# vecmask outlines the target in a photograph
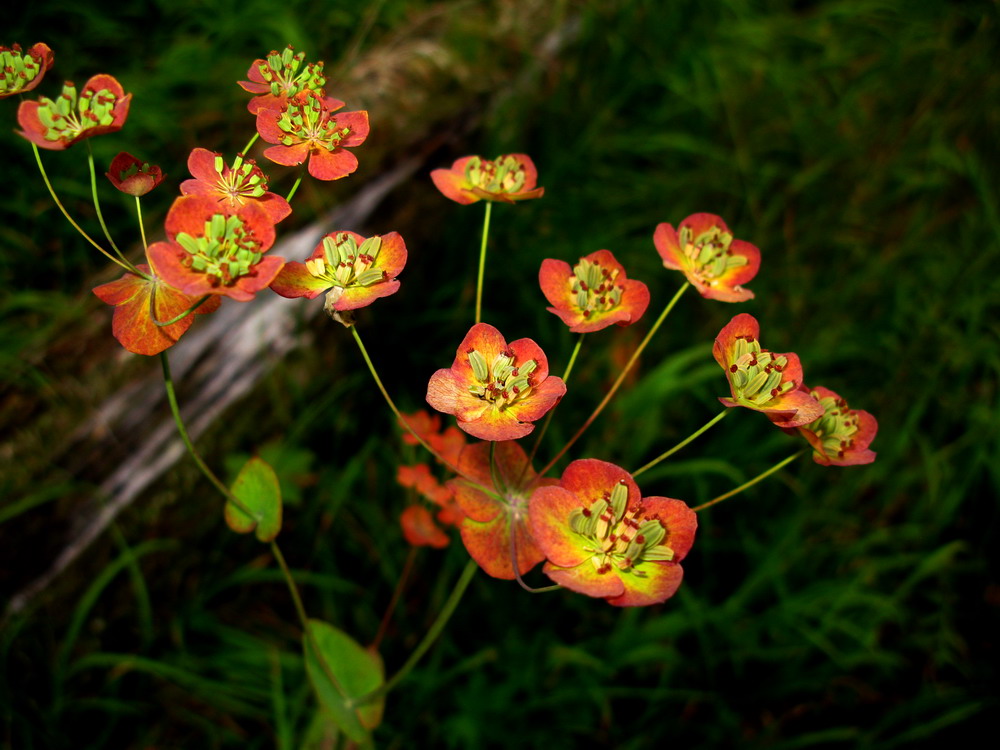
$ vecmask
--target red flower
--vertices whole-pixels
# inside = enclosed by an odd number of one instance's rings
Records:
[[[184,318],[167,326],[157,326],[153,321],[153,314],[158,322],[170,321],[198,302],[199,297],[186,294],[169,286],[158,277],[156,268],[150,259],[150,265],[138,265],[138,270],[148,275],[149,280],[128,272],[118,280],[94,288],[92,292],[103,301],[116,307],[112,323],[113,335],[125,349],[133,353],[151,356],[157,354],[173,345],[194,323],[194,314],[204,314],[216,311],[221,301],[218,297],[209,299]]]
[[[435,185],[444,196],[461,204],[470,204],[483,200],[511,202],[540,197],[544,194],[544,188],[536,188],[537,170],[532,160],[526,154],[511,154],[498,157],[492,161],[476,156],[468,156],[456,160],[450,169],[439,169],[431,171],[431,177]]]
[[[85,138],[120,130],[125,123],[129,110],[131,94],[126,95],[118,81],[110,75],[101,74],[89,78],[78,98],[76,88],[72,82],[66,82],[61,95],[54,101],[42,96],[38,101],[26,101],[21,103],[17,116],[18,122],[23,129],[19,134],[43,149],[62,150]]]
[[[399,466],[396,480],[404,487],[415,489],[420,495],[438,507],[437,519],[441,524],[457,526],[465,516],[456,502],[454,488],[439,483],[425,463],[412,466]],[[436,524],[430,512],[423,505],[411,505],[404,510],[400,519],[407,541],[416,546],[426,546],[443,547],[448,544],[448,537]]]
[[[127,152],[120,152],[112,161],[106,176],[117,189],[124,193],[137,197],[144,195],[160,184],[164,178],[161,168],[142,161]]]
[[[570,332],[585,333],[597,331],[616,323],[620,326],[626,326],[637,321],[647,309],[650,298],[648,288],[643,282],[627,279],[624,269],[609,250],[600,250],[580,259],[579,263],[571,270],[569,264],[559,260],[547,259],[543,261],[539,275],[541,289],[552,306],[547,308],[569,326]]]
[[[353,173],[358,167],[357,158],[347,148],[358,146],[367,138],[369,131],[368,112],[361,111],[332,114],[344,104],[324,97],[312,90],[305,90],[288,99],[280,108],[259,110],[257,117],[257,131],[268,143],[279,144],[266,149],[263,155],[276,163],[288,166],[298,165],[308,160],[308,173],[319,180],[335,180]]]
[[[314,91],[325,97],[324,87],[326,80],[323,74],[324,62],[309,63],[302,67],[305,52],[294,53],[293,47],[289,45],[282,53],[271,51],[266,59],[257,59],[251,65],[247,73],[249,81],[239,81],[238,85],[248,92],[258,94],[248,104],[248,110],[255,115],[263,109],[278,109],[291,97],[302,91]],[[343,107],[343,103],[330,97],[326,97],[332,110]]]
[[[549,376],[547,360],[539,345],[525,337],[508,345],[498,329],[481,322],[472,327],[460,345],[451,369],[439,369],[431,378],[428,386],[427,401],[436,410],[456,416],[460,428],[470,435],[491,441],[513,440],[529,434],[534,428],[533,422],[542,417],[566,392],[566,385],[559,377]]]
[[[530,503],[530,522],[535,541],[548,560],[543,570],[552,580],[576,592],[604,599],[614,606],[642,606],[660,603],[672,596],[680,585],[683,575],[680,564],[693,544],[697,525],[696,514],[683,501],[662,497],[641,498],[639,488],[628,473],[615,465],[594,459],[573,461],[566,469],[557,486],[540,487],[533,493]]]
[[[37,43],[23,53],[20,44],[14,44],[9,48],[0,45],[0,99],[34,89],[42,80],[46,72],[54,64],[54,53],[45,43]]]
[[[332,309],[340,311],[357,309],[368,305],[377,299],[393,294],[399,289],[400,283],[394,278],[403,270],[407,257],[406,247],[401,236],[395,232],[367,239],[353,232],[339,231],[327,234],[317,246],[306,263],[288,262],[270,286],[276,293],[287,298],[305,297],[312,300],[327,289],[336,292],[336,300],[329,304]]]
[[[450,542],[448,535],[436,524],[429,510],[421,505],[409,505],[401,512],[400,521],[403,530],[404,536],[408,543],[414,546],[429,546],[440,549],[446,547]]]
[[[277,224],[291,213],[291,207],[284,198],[268,190],[268,179],[254,161],[238,153],[231,167],[226,165],[221,155],[203,148],[195,148],[190,155],[187,163],[190,172],[195,179],[187,180],[181,183],[180,190],[183,195],[202,195],[214,198],[228,208],[238,211],[242,206],[252,202],[264,208],[273,224]]]
[[[877,433],[878,425],[874,416],[864,410],[851,410],[845,400],[831,390],[820,386],[808,389],[804,384],[800,389],[821,404],[824,414],[814,421],[797,428],[814,449],[813,457],[815,462],[822,465],[847,466],[873,463],[877,454],[867,448]]]
[[[759,324],[753,316],[745,313],[736,316],[724,327],[715,340],[712,354],[725,371],[730,384],[732,398],[719,398],[727,407],[740,406],[763,412],[779,427],[792,428],[810,423],[823,415],[823,409],[817,401],[798,388],[802,382],[802,370],[799,358],[795,353],[777,354],[761,348],[759,341]]]
[[[168,241],[151,244],[148,254],[162,278],[173,287],[187,294],[198,296],[209,294],[228,296],[239,301],[248,301],[273,281],[284,264],[284,258],[263,255],[273,244],[275,237],[274,226],[264,208],[254,203],[245,205],[237,211],[205,196],[190,195],[177,198],[167,215],[166,226]]]
[[[460,528],[463,543],[470,555],[489,576],[512,581],[515,577],[511,552],[516,554],[518,573],[524,574],[544,559],[531,534],[527,521],[528,501],[532,484],[544,486],[555,483],[555,479],[538,479],[520,445],[513,441],[497,443],[494,450],[495,470],[498,482],[495,486],[490,464],[490,444],[482,442],[469,445],[459,457],[460,476],[447,483],[455,489],[455,498],[465,517]]]
[[[760,253],[757,247],[747,242],[734,239],[722,218],[711,214],[699,213],[688,217],[681,222],[677,231],[668,223],[659,223],[654,233],[654,244],[666,268],[683,272],[691,284],[696,287],[703,297],[729,302],[739,302],[753,298],[755,294],[741,286],[752,279],[760,267]]]
[[[467,441],[463,432],[452,425],[441,431],[441,420],[439,415],[420,410],[416,413],[402,416],[406,423],[440,455],[448,466],[453,467],[457,466],[458,458]],[[418,441],[409,432],[404,430],[402,434],[403,441],[408,445],[419,445]]]

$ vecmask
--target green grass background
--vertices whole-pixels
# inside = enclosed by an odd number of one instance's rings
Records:
[[[754,301],[735,307],[686,295],[642,359],[638,378],[571,453],[636,467],[711,419],[727,386],[710,353],[714,335],[738,311],[758,317],[766,347],[801,355],[808,383],[826,385],[879,418],[875,465],[840,469],[800,461],[758,487],[703,513],[680,593],[663,606],[627,612],[565,591],[533,598],[512,584],[477,576],[440,643],[390,698],[375,741],[382,747],[604,747],[901,748],[962,742],[998,709],[998,400],[1000,281],[998,12],[995,2],[805,1],[431,2],[332,3],[124,2],[115,15],[58,0],[8,18],[1,43],[47,41],[58,62],[38,91],[53,96],[61,80],[109,71],[136,95],[123,132],[92,141],[99,165],[124,149],[162,164],[173,182],[149,197],[150,227],[163,216],[193,146],[234,152],[253,130],[237,80],[256,56],[290,41],[334,70],[371,114],[373,132],[357,175],[332,185],[304,184],[296,211],[326,209],[403,157],[408,137],[430,144],[457,120],[478,126],[439,142],[428,166],[446,166],[465,153],[528,152],[538,164],[544,199],[494,210],[485,316],[510,338],[533,337],[560,371],[575,340],[545,308],[535,279],[540,261],[610,249],[653,293],[651,313],[636,329],[590,335],[541,456],[552,455],[599,399],[621,360],[681,283],[660,265],[650,239],[656,224],[709,210],[763,251]],[[293,609],[267,548],[227,531],[212,488],[185,459],[32,607],[0,632],[0,740],[13,748],[322,748],[323,723],[302,670]],[[393,425],[345,332],[318,320],[306,326],[314,343],[277,364],[267,380],[199,444],[220,472],[259,451],[274,463],[286,486],[286,524],[280,540],[303,588],[308,611],[369,642],[408,554],[396,521],[407,497],[391,480],[396,465],[417,455],[387,436]],[[58,223],[25,143],[12,133],[16,100],[2,101],[7,186],[0,210],[0,352],[4,442],[0,508],[4,596],[39,572],[100,476],[66,471],[60,462],[10,460],[54,430],[71,428],[112,384],[157,367],[153,360],[109,362],[110,314],[88,291],[115,276],[104,260]],[[406,409],[419,407],[429,373],[448,364],[470,321],[481,206],[459,207],[436,194],[424,170],[390,196],[369,230],[402,232],[411,251],[401,291],[365,312],[359,326],[390,389]],[[758,473],[800,447],[759,415],[743,411],[640,480],[643,491],[701,503]],[[468,557],[457,540],[446,552],[422,550],[381,650],[391,674],[419,641]],[[94,232],[82,147],[45,157],[58,191]],[[351,78],[359,66],[388,67],[394,53],[426,64],[433,96],[416,102],[410,80]],[[105,192],[105,211],[117,236],[132,236],[128,204]],[[540,28],[564,40],[552,63],[536,64]]]

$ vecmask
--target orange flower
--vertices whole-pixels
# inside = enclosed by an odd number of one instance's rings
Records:
[[[131,94],[126,95],[120,83],[110,75],[100,74],[89,79],[78,96],[73,82],[66,83],[60,96],[54,101],[42,96],[38,101],[26,101],[21,103],[17,115],[18,123],[24,129],[17,133],[42,148],[53,150],[64,150],[79,141],[92,136],[119,131],[125,123],[130,106]]]
[[[753,316],[745,313],[735,316],[720,332],[715,341],[712,354],[725,371],[730,384],[732,398],[719,398],[728,407],[741,406],[765,413],[777,426],[785,428],[800,427],[823,416],[823,408],[816,399],[799,389],[802,382],[802,370],[799,358],[795,353],[777,354],[761,348],[759,341],[759,324]]]
[[[813,457],[816,464],[842,466],[869,464],[875,460],[876,453],[868,449],[877,432],[878,426],[875,417],[866,411],[850,409],[846,401],[830,389],[818,386],[811,389],[804,385],[800,388],[823,407],[824,415],[812,422],[796,428],[814,449]]]
[[[23,53],[20,44],[14,44],[9,48],[0,45],[0,99],[34,89],[42,80],[46,72],[54,64],[54,53],[45,43],[37,43]]]
[[[161,168],[142,161],[127,152],[120,152],[112,161],[106,176],[118,190],[132,196],[139,197],[148,193],[162,182],[164,178]]]
[[[750,243],[734,239],[724,221],[714,214],[699,213],[688,217],[681,222],[677,231],[668,223],[659,223],[654,233],[654,244],[666,268],[681,271],[703,297],[729,302],[738,302],[752,299],[755,294],[742,286],[756,275],[760,265],[760,250]]]
[[[532,160],[525,154],[511,154],[498,157],[494,160],[485,160],[478,156],[468,156],[456,160],[450,169],[438,169],[431,172],[431,177],[435,185],[445,197],[464,205],[484,200],[512,203],[516,201],[540,197],[544,194],[544,188],[536,188],[537,171]]]
[[[585,333],[597,331],[616,323],[620,326],[627,326],[637,321],[647,309],[650,298],[648,288],[643,282],[627,279],[624,269],[609,250],[600,250],[580,259],[579,263],[571,270],[568,263],[552,259],[544,259],[539,274],[539,281],[542,291],[553,306],[546,308],[569,326],[570,332]]]
[[[428,386],[427,401],[436,410],[456,416],[460,428],[469,434],[490,441],[514,440],[533,432],[533,423],[551,409],[566,392],[565,383],[558,377],[549,376],[547,358],[535,342],[524,337],[508,345],[501,333],[491,325],[480,323],[472,327],[460,345],[451,369],[439,369],[431,378]]]
[[[213,198],[225,207],[238,211],[242,206],[252,203],[264,208],[273,223],[277,224],[291,213],[291,207],[284,198],[268,190],[268,179],[254,161],[238,153],[231,166],[226,164],[221,154],[201,148],[196,148],[190,153],[187,164],[193,179],[182,181],[180,188],[182,195],[202,195]]]

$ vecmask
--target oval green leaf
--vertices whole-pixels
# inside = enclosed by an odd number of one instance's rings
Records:
[[[240,471],[231,488],[232,493],[251,515],[249,515],[231,501],[226,501],[224,513],[227,525],[236,533],[247,533],[256,530],[256,537],[262,542],[269,542],[276,538],[281,529],[282,517],[281,493],[277,477],[271,466],[257,456],[249,460]]]

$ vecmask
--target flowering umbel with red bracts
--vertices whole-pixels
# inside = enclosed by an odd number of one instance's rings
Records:
[[[112,75],[100,74],[89,79],[79,93],[72,82],[66,82],[60,95],[55,101],[42,96],[38,101],[23,101],[18,110],[17,119],[22,129],[18,133],[41,148],[53,150],[63,150],[85,138],[120,130],[126,122],[132,94],[125,94],[121,85]]]
[[[200,195],[186,195],[176,199],[169,211],[165,223],[168,241],[151,244],[148,254],[163,279],[173,287],[187,294],[198,296],[207,294],[228,296],[239,301],[248,301],[273,281],[284,264],[284,258],[264,255],[276,239],[274,226],[264,208],[252,203],[235,210],[219,204],[215,199]]]
[[[713,349],[715,359],[725,371],[731,388],[732,398],[721,397],[720,401],[728,407],[741,406],[765,413],[778,427],[793,428],[810,423],[823,415],[823,408],[818,401],[799,388],[802,383],[802,370],[799,358],[795,353],[777,354],[762,348],[759,341],[759,324],[753,316],[743,313],[734,317],[716,337]]]
[[[119,191],[137,197],[143,196],[159,185],[163,180],[165,176],[159,166],[151,165],[126,152],[120,152],[112,161],[106,176]]]
[[[517,201],[540,197],[544,194],[544,188],[537,187],[537,170],[532,160],[526,154],[511,154],[498,157],[494,160],[487,160],[477,156],[468,156],[456,160],[450,169],[439,169],[431,171],[431,177],[435,185],[445,197],[465,205],[484,200],[512,203]]]
[[[552,306],[547,308],[569,326],[570,332],[585,333],[597,331],[612,325],[627,326],[637,321],[647,309],[650,299],[648,287],[643,282],[627,279],[624,269],[609,250],[600,250],[584,257],[572,268],[564,261],[549,259],[543,261],[539,274],[541,289]]]
[[[816,463],[829,466],[843,466],[869,464],[875,460],[876,453],[867,448],[877,434],[878,425],[874,416],[863,410],[851,410],[846,401],[833,391],[821,386],[810,388],[804,385],[800,389],[821,404],[824,414],[814,421],[798,427],[797,431],[807,440],[814,449],[813,458]]]
[[[308,173],[319,180],[335,180],[353,173],[358,167],[357,158],[347,149],[362,144],[369,134],[369,122],[367,110],[334,114],[343,105],[312,90],[305,90],[286,100],[278,109],[263,108],[257,114],[257,131],[264,140],[275,145],[265,149],[264,156],[276,163],[288,166],[298,165],[308,160]]]
[[[454,488],[456,502],[465,515],[460,528],[463,543],[470,555],[489,576],[506,580],[516,578],[513,561],[517,561],[517,575],[524,574],[544,559],[531,534],[528,522],[528,504],[532,487],[555,484],[555,479],[539,479],[528,463],[527,455],[517,442],[508,441],[495,444],[492,471],[490,464],[491,443],[482,442],[469,445],[459,456],[459,477],[447,483]]]
[[[698,213],[685,218],[676,230],[668,223],[659,223],[654,233],[654,244],[666,268],[681,271],[703,297],[729,302],[738,302],[752,299],[755,294],[742,286],[756,275],[760,265],[760,250],[750,243],[735,239],[722,219],[714,214]]]
[[[693,545],[697,525],[696,514],[683,501],[662,497],[641,497],[638,486],[626,471],[612,464],[594,459],[573,461],[565,470],[557,486],[541,487],[535,490],[530,500],[530,523],[535,540],[548,561],[542,569],[552,580],[576,592],[604,599],[614,606],[645,606],[663,602],[677,591],[684,574],[680,564]]]
[[[227,165],[220,154],[201,148],[194,148],[188,158],[188,168],[194,179],[186,180],[179,186],[183,195],[202,195],[213,198],[226,207],[236,211],[252,202],[264,208],[273,223],[277,224],[291,213],[291,206],[284,198],[268,190],[268,179],[255,161],[238,154],[231,165]]]
[[[122,346],[130,352],[150,356],[157,354],[172,346],[194,323],[194,315],[214,312],[222,301],[217,297],[212,297],[196,307],[193,312],[168,325],[156,325],[170,321],[199,303],[200,297],[186,294],[169,286],[158,277],[156,268],[150,258],[150,265],[141,264],[136,267],[146,278],[130,273],[115,281],[95,287],[92,292],[103,301],[115,307],[112,323],[112,333]]]
[[[508,344],[500,332],[490,324],[480,323],[472,327],[460,345],[451,369],[439,369],[431,378],[428,387],[427,402],[438,411],[455,415],[460,428],[470,435],[489,441],[515,440],[528,434],[534,429],[533,422],[540,418],[559,401],[566,391],[565,383],[559,377],[549,376],[547,358],[538,345],[530,339],[523,338]]]
[[[248,92],[258,94],[248,104],[248,110],[255,115],[262,109],[272,109],[279,108],[291,97],[302,91],[310,90],[325,96],[324,88],[326,80],[323,74],[324,62],[302,64],[305,58],[305,52],[296,53],[290,44],[283,52],[271,51],[265,59],[257,59],[251,65],[248,71],[248,81],[239,81],[238,85]],[[328,97],[331,108],[336,109],[343,106],[342,102]]]
[[[34,89],[42,80],[46,72],[54,63],[54,53],[45,43],[37,43],[24,52],[19,44],[14,43],[10,48],[0,45],[0,99]]]
[[[305,297],[311,300],[329,289],[336,299],[328,299],[328,308],[339,311],[354,310],[368,305],[377,299],[393,294],[399,289],[400,283],[395,277],[402,271],[407,259],[407,250],[402,237],[396,232],[365,238],[355,232],[335,231],[326,235],[304,263],[288,262],[270,286],[279,295],[290,298]]]
[[[424,410],[420,410],[412,414],[401,414],[402,418],[411,429],[418,435],[441,457],[448,468],[454,470],[457,465],[459,455],[467,443],[466,435],[456,427],[450,426],[442,430],[440,414],[432,414]],[[416,446],[420,443],[410,432],[404,429],[402,433],[402,440],[408,445]]]
[[[428,464],[417,464],[412,466],[400,466],[397,473],[397,481],[404,487],[413,489],[422,497],[439,508],[436,514],[437,521],[446,526],[458,526],[465,517],[455,499],[455,489],[449,485],[441,485],[431,472]],[[423,504],[414,504],[407,507],[401,515],[400,521],[407,541],[414,546],[429,546],[440,548],[446,547],[450,539],[438,525],[430,511]]]

